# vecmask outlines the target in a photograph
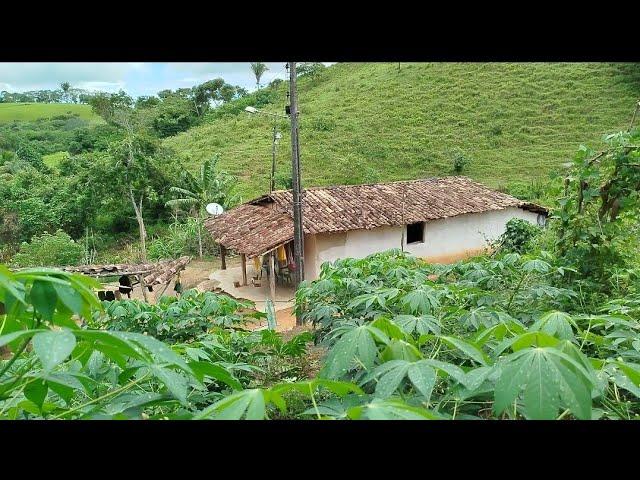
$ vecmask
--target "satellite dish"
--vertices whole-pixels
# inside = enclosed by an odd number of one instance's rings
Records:
[[[222,214],[224,210],[222,206],[216,203],[208,203],[205,208],[207,212],[211,215],[218,215]]]

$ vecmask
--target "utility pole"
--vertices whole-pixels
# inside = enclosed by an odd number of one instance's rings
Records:
[[[293,215],[294,229],[294,260],[296,267],[294,274],[294,283],[296,290],[304,278],[304,262],[303,253],[304,249],[303,240],[303,234],[301,192],[302,193],[300,167],[298,132],[298,108],[296,84],[297,79],[295,62],[289,62],[290,86],[290,104],[291,132],[292,158]],[[296,325],[302,325],[302,317],[297,312],[296,317]]]

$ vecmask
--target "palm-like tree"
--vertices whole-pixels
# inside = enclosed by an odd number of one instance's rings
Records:
[[[203,220],[206,216],[205,206],[210,203],[218,203],[226,209],[238,202],[238,195],[233,191],[236,183],[236,178],[223,171],[216,170],[220,156],[216,155],[204,162],[197,177],[185,171],[182,180],[183,187],[171,187],[170,191],[180,197],[166,202],[166,206],[177,208],[193,213],[198,221],[198,231],[199,257],[203,256],[202,235]]]
[[[251,63],[251,68],[254,75],[255,75],[257,87],[259,90],[260,86],[260,80],[263,74],[268,70],[269,70],[266,64],[258,62],[255,62]]]

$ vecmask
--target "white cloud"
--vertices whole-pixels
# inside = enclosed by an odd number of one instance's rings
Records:
[[[21,91],[44,88],[52,88],[65,81],[70,82],[74,87],[82,84],[99,83],[124,85],[123,80],[129,72],[134,70],[139,71],[145,68],[144,64],[118,63],[75,62],[63,63],[10,63],[0,63],[0,81],[6,85],[17,91]]]
[[[90,91],[97,91],[116,92],[120,90],[125,88],[125,82],[122,81],[118,82],[91,81],[90,81],[84,82],[79,82],[74,86],[78,88],[83,89]]]

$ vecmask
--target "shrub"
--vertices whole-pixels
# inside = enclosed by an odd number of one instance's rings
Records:
[[[498,239],[495,246],[508,251],[522,253],[529,249],[534,239],[541,233],[541,228],[525,220],[517,218],[513,218],[507,222],[505,231]]]
[[[290,170],[287,172],[276,172],[275,179],[275,185],[276,189],[292,189],[292,175]]]
[[[30,243],[23,242],[18,253],[13,258],[12,264],[18,267],[47,266],[72,265],[76,265],[80,263],[84,254],[84,250],[82,246],[74,241],[67,233],[62,230],[58,230],[54,235],[47,232],[33,237]]]
[[[452,155],[452,168],[455,173],[461,173],[468,164],[470,163],[471,159],[465,155],[462,151],[455,151]]]

